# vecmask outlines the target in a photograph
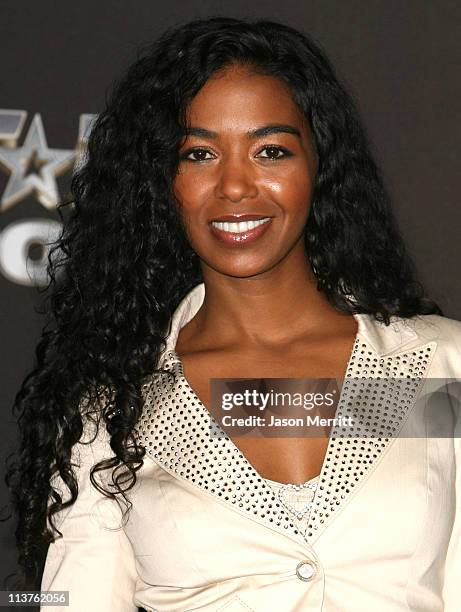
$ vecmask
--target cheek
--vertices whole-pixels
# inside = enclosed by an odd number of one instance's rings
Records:
[[[187,198],[187,192],[192,193],[187,188],[188,181],[184,174],[177,174],[173,183],[173,192],[175,197],[182,206]]]
[[[191,173],[184,172],[177,175],[173,185],[173,192],[177,200],[184,215],[194,212],[201,207],[202,203],[206,200],[207,186],[204,181]]]
[[[314,180],[304,167],[302,168],[290,170],[278,176],[266,177],[264,181],[264,189],[270,194],[272,199],[288,212],[300,212],[308,209],[312,193]]]

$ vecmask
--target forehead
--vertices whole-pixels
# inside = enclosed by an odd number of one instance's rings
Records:
[[[235,124],[253,126],[264,123],[275,122],[288,122],[302,127],[304,120],[302,113],[292,99],[291,92],[287,84],[277,77],[255,74],[251,69],[240,66],[233,66],[222,69],[211,77],[192,100],[187,109],[188,123],[212,127],[225,126],[230,123]]]

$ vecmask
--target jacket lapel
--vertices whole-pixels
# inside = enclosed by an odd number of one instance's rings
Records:
[[[341,417],[331,433],[305,535],[306,541],[312,544],[346,505],[350,502],[373,472],[399,435],[416,402],[436,348],[436,342],[418,343],[411,339],[410,330],[395,330],[391,332],[383,330],[376,333],[374,345],[369,341],[365,329],[357,338],[351,355],[335,417]],[[401,352],[399,343],[395,343],[394,334],[402,334],[402,343],[412,346]],[[346,428],[339,425],[345,421],[345,417],[350,417],[354,425]],[[379,328],[368,318],[368,325],[374,325],[374,330]],[[377,352],[376,347],[387,350],[387,352]],[[386,339],[378,335],[390,333]]]
[[[186,295],[173,315],[165,349],[158,367],[175,375],[157,374],[144,386],[145,404],[142,417],[134,430],[151,458],[171,474],[245,516],[302,543],[312,544],[353,497],[375,468],[398,434],[415,403],[436,346],[434,341],[422,342],[413,325],[404,320],[394,321],[388,328],[367,315],[354,315],[358,323],[358,332],[350,358],[335,417],[352,417],[354,424],[352,428],[334,427],[331,434],[306,530],[301,532],[270,487],[222,429],[187,383],[179,357],[174,349],[180,329],[194,317],[203,302],[205,290],[203,282]]]

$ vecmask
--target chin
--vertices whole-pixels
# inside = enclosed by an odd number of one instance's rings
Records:
[[[264,274],[271,269],[271,265],[244,265],[240,266],[236,265],[232,266],[227,261],[227,265],[214,265],[209,262],[205,262],[207,266],[216,272],[225,276],[236,278],[249,278]]]

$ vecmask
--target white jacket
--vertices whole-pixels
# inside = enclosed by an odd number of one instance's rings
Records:
[[[105,430],[91,445],[75,445],[73,452],[79,467],[79,495],[75,504],[61,513],[57,524],[65,537],[50,545],[41,590],[69,590],[70,606],[52,609],[71,612],[135,612],[138,606],[156,612],[321,612],[460,612],[461,604],[461,425],[457,409],[440,410],[440,419],[453,435],[433,437],[432,421],[424,418],[431,381],[461,379],[461,322],[430,314],[409,319],[393,318],[390,327],[377,322],[371,315],[356,315],[358,332],[347,370],[346,378],[336,415],[347,413],[349,394],[357,393],[356,378],[390,379],[385,398],[365,384],[361,389],[364,409],[360,437],[331,436],[306,533],[300,533],[267,484],[228,437],[210,437],[209,413],[186,382],[175,346],[179,331],[197,312],[205,297],[202,283],[189,292],[175,312],[161,365],[177,375],[175,383],[160,377],[144,387],[147,402],[135,432],[147,451],[134,488],[127,492],[132,505],[127,525],[120,527],[121,512],[114,502],[103,497],[89,482],[89,468],[103,457],[113,457]],[[454,394],[444,396],[458,401],[456,384]]]

